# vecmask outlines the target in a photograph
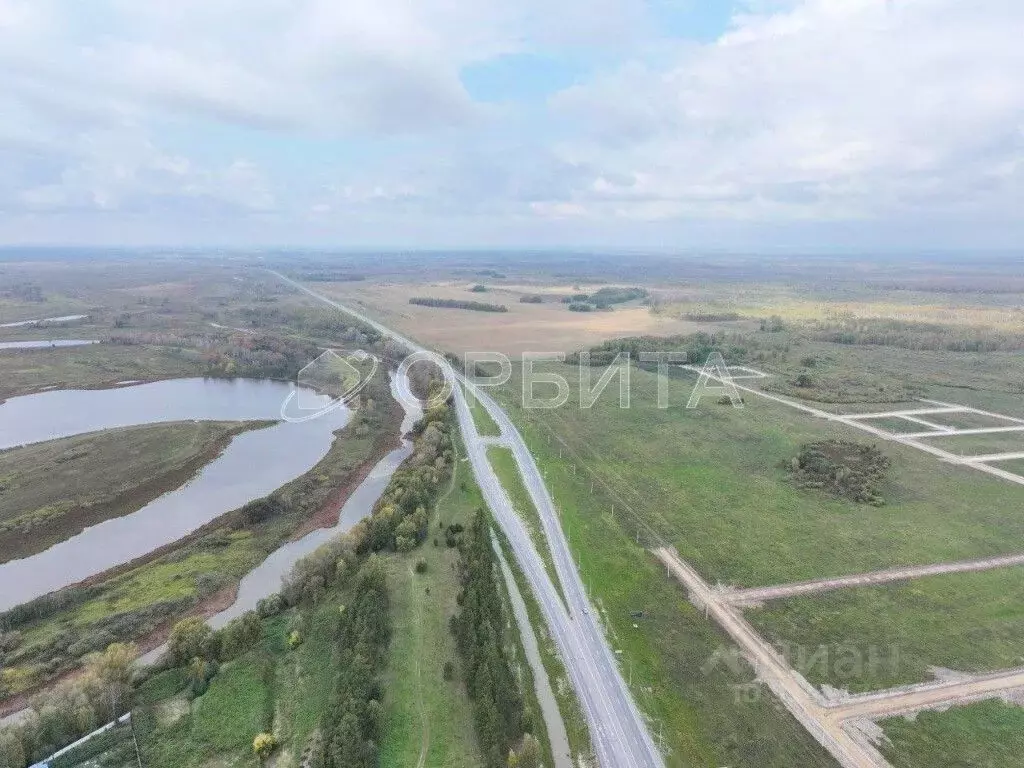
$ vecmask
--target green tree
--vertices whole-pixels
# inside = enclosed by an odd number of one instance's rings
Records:
[[[177,623],[171,631],[168,641],[168,651],[177,666],[181,666],[196,657],[206,658],[211,650],[212,631],[202,618],[196,617],[189,617]]]

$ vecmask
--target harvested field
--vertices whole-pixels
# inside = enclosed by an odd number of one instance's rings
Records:
[[[652,314],[647,307],[636,303],[619,305],[609,312],[570,312],[565,305],[556,300],[540,304],[520,303],[519,297],[528,293],[543,293],[538,290],[518,292],[502,286],[492,286],[483,294],[470,292],[472,284],[430,283],[326,283],[320,289],[339,300],[351,302],[388,325],[415,338],[426,345],[454,352],[479,351],[496,351],[511,354],[526,352],[560,352],[592,345],[611,338],[636,335],[668,335],[690,333],[700,329],[698,324]],[[508,313],[466,313],[409,304],[409,298],[424,295],[444,299],[464,301],[485,297],[487,302],[507,305]]]

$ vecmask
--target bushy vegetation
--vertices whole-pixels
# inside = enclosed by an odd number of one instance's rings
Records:
[[[695,322],[726,322],[739,320],[741,316],[738,312],[726,311],[719,312],[713,311],[691,311],[683,314],[683,319]]]
[[[503,768],[509,764],[526,764],[515,761],[517,751],[523,751],[523,738],[530,724],[525,721],[523,699],[505,651],[502,639],[506,622],[497,576],[497,564],[491,542],[489,525],[484,511],[479,509],[461,546],[460,575],[462,590],[459,597],[460,613],[452,619],[451,625],[463,663],[467,688],[473,703],[476,731],[486,768]]]
[[[879,494],[879,484],[886,476],[891,461],[876,446],[841,440],[823,440],[803,445],[798,455],[791,460],[791,470],[799,486],[806,488],[825,488],[835,494],[859,503],[865,503],[880,507],[885,501]]]
[[[29,716],[13,726],[0,729],[0,768],[21,768],[41,760],[60,749],[128,711],[131,705],[131,689],[132,665],[137,655],[137,649],[131,645],[115,643],[102,652],[87,657],[85,673],[75,680],[64,683],[32,699]]]
[[[428,520],[427,511],[451,473],[453,458],[451,408],[446,404],[429,410],[413,429],[415,448],[413,455],[395,472],[369,520],[365,522],[365,534],[361,546],[362,551],[398,550],[403,552],[413,549],[426,537]]]
[[[483,312],[492,312],[501,313],[508,312],[508,306],[483,302],[425,297],[413,297],[408,300],[410,304],[430,307],[452,309],[458,309]]]
[[[597,306],[588,302],[570,302],[567,309],[572,312],[590,312],[597,311]]]

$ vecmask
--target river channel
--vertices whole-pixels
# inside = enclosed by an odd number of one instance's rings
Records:
[[[100,430],[146,424],[192,420],[242,421],[253,420],[279,420],[275,425],[237,435],[218,458],[209,463],[186,484],[158,498],[131,514],[102,522],[35,555],[0,565],[0,611],[98,574],[179,539],[221,515],[265,495],[309,470],[328,452],[337,430],[345,426],[353,414],[343,406],[302,422],[280,420],[282,404],[295,387],[291,384],[265,380],[188,378],[106,390],[59,390],[12,398],[0,404],[0,450]],[[306,404],[319,396],[307,392]]]

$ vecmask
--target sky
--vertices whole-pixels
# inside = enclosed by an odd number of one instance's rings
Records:
[[[817,250],[1014,249],[1024,243],[1024,7],[1020,0],[185,0],[0,0],[0,244],[185,245],[376,247],[629,247],[671,249]]]

